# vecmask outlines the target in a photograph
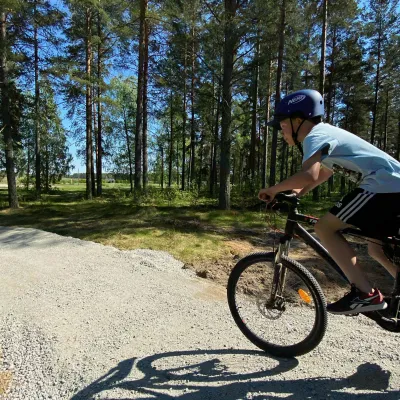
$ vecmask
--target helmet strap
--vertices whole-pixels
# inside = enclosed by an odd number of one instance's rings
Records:
[[[292,119],[291,117],[290,119],[292,131],[292,137],[294,141],[295,144],[299,150],[301,154],[302,155],[303,155],[303,151],[301,143],[298,140],[298,133],[302,125],[305,121],[305,119],[303,119],[296,131],[295,133],[293,126]]]

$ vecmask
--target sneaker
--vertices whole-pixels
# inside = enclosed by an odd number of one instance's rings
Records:
[[[363,293],[352,284],[351,287],[351,291],[342,298],[336,302],[332,303],[327,306],[327,311],[334,314],[347,314],[345,315],[367,312],[373,311],[382,310],[387,308],[387,304],[384,300],[383,296],[378,289],[373,289],[373,293]]]

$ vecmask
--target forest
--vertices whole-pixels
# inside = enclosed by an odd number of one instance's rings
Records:
[[[9,208],[19,208],[18,192],[22,186],[33,191],[38,198],[73,170],[73,158],[68,143],[74,143],[85,166],[86,199],[102,196],[105,173],[128,182],[131,193],[145,191],[152,187],[198,192],[215,199],[220,209],[230,209],[232,196],[255,196],[259,189],[274,184],[296,172],[301,167],[301,155],[295,147],[289,147],[277,131],[266,125],[280,99],[290,92],[304,88],[318,89],[324,96],[325,108],[324,120],[358,135],[399,160],[400,155],[400,8],[397,0],[125,0],[0,0],[0,135],[0,178],[7,178]],[[312,198],[316,201],[335,192],[345,192],[348,182],[342,177],[336,177],[313,191]]]

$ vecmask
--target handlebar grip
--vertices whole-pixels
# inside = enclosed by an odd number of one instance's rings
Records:
[[[279,201],[283,201],[293,205],[298,205],[299,203],[299,199],[295,193],[285,194],[287,193],[278,193],[275,197],[276,200]]]
[[[263,193],[260,198],[260,200],[268,202],[266,201],[270,201],[270,196],[269,196],[264,193]]]

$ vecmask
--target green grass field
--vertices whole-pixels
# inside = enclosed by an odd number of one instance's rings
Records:
[[[129,185],[121,183],[104,183],[103,197],[85,201],[85,184],[76,180],[64,179],[61,184],[54,186],[50,194],[43,194],[40,200],[35,199],[34,192],[19,189],[20,208],[16,210],[8,209],[6,186],[0,187],[0,225],[7,226],[33,227],[62,235],[93,241],[123,249],[145,248],[168,251],[176,257],[186,263],[195,263],[232,257],[232,241],[251,242],[251,238],[265,234],[273,220],[282,228],[284,214],[272,219],[270,212],[266,212],[265,206],[257,205],[248,210],[238,205],[229,211],[217,210],[217,200],[174,190],[162,190],[156,187],[150,187],[149,194],[134,197],[129,191]],[[316,204],[305,198],[302,211],[319,216],[331,206],[335,199],[321,201]],[[258,201],[250,199],[255,205]]]

